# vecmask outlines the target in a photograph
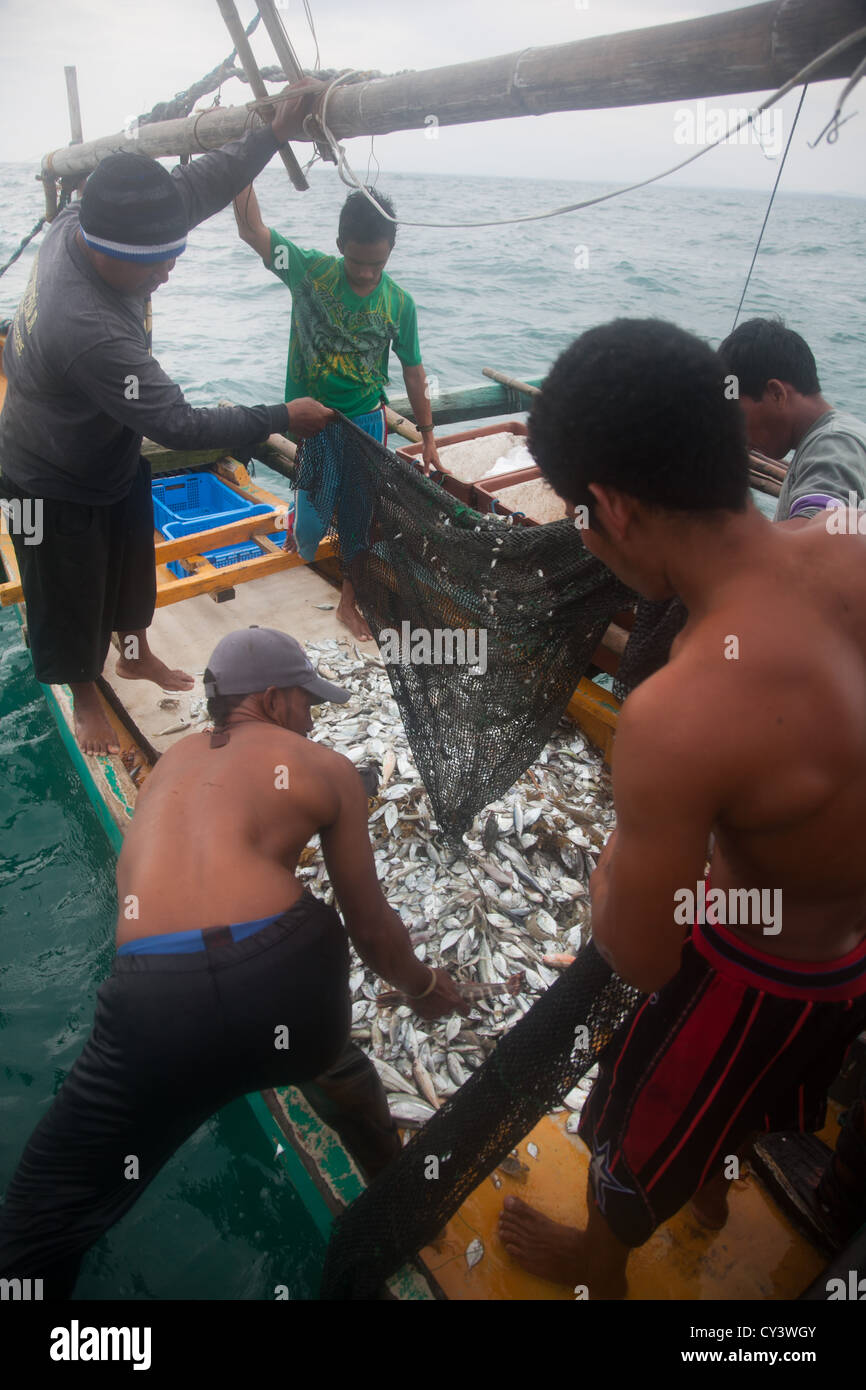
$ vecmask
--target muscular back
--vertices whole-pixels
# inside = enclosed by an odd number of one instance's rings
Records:
[[[343,757],[286,729],[264,722],[248,722],[232,727],[227,745],[212,749],[209,734],[196,733],[180,741],[163,755],[143,789],[118,862],[118,944],[131,937],[251,920],[281,912],[297,899],[303,890],[293,874],[300,853],[313,835],[339,818],[340,790],[347,774],[358,776]],[[123,904],[131,893],[139,900],[139,919],[126,920]]]
[[[714,888],[761,886],[782,890],[782,932],[772,935],[741,929],[768,953],[803,959],[830,959],[854,948],[866,933],[866,857],[861,846],[866,817],[866,537],[828,534],[823,515],[797,531],[772,530],[763,563],[733,579],[720,609],[685,633],[669,670],[684,686],[703,689],[716,749],[707,753],[723,793],[715,824],[716,850],[710,871]],[[738,639],[738,656],[725,658],[723,642],[732,635]]]

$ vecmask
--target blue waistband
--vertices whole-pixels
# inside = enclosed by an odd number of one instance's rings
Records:
[[[207,950],[202,928],[187,931],[170,933],[139,938],[124,943],[117,951],[117,955],[142,954],[173,954],[197,952]],[[283,916],[284,911],[271,916],[242,923],[230,924],[229,929],[235,942],[239,942],[263,929]]]

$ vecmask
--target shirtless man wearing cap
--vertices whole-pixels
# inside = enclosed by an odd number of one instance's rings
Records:
[[[378,883],[367,827],[368,803],[358,772],[346,757],[308,739],[313,703],[348,700],[350,693],[318,678],[299,643],[276,630],[251,628],[231,633],[214,650],[204,680],[215,731],[187,735],[166,752],[143,785],[118,863],[117,953],[111,975],[99,989],[93,1027],[83,1051],[26,1148],[0,1210],[0,1277],[43,1277],[46,1298],[69,1296],[85,1250],[125,1213],[171,1155],[209,1116],[240,1095],[277,1085],[308,1083],[307,1095],[371,1175],[399,1152],[399,1139],[373,1064],[350,1041],[349,938],[364,963],[404,994],[419,1016],[430,1019],[468,1008],[450,976],[417,960],[401,918],[387,905]],[[303,889],[294,874],[301,851],[317,832],[346,930],[335,910]],[[137,1158],[137,1181],[129,1181],[129,1155]]]

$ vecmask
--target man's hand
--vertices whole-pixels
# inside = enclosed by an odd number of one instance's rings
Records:
[[[435,972],[437,984],[431,993],[420,1000],[407,998],[407,1004],[417,1015],[426,1020],[432,1021],[456,1011],[467,1017],[471,1008],[448,972],[442,968],[437,968]]]
[[[306,77],[291,86],[287,97],[275,104],[275,113],[270,125],[279,144],[292,140],[301,140],[306,138],[302,123],[313,110],[319,97],[326,89],[327,84],[315,79]]]
[[[441,470],[441,465],[434,437],[432,431],[425,431],[423,434],[422,455],[425,475],[429,475],[431,469]]]
[[[287,402],[290,432],[303,439],[316,434],[335,418],[335,412],[312,398],[303,397]]]

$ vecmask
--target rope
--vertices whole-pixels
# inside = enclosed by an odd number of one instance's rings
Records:
[[[820,69],[850,47],[866,38],[866,26],[862,26],[818,56],[797,73],[730,131],[670,168],[640,181],[618,188],[607,194],[533,214],[478,222],[436,222],[414,221],[390,216],[361,182],[349,164],[344,146],[336,140],[327,124],[327,109],[332,91],[343,82],[358,75],[355,70],[349,70],[337,76],[329,85],[322,97],[317,121],[335,156],[339,175],[344,184],[362,193],[385,219],[399,225],[435,228],[466,228],[502,226],[545,219],[585,209],[641,189],[668,177],[686,167],[729,139],[763,111],[773,106],[795,87],[810,80]],[[839,102],[839,110],[853,85],[853,78]]]
[[[0,277],[17,260],[29,244],[39,232],[45,223],[46,219],[43,215],[39,219],[31,231],[23,238],[14,252],[4,265],[0,266]]]
[[[793,138],[808,88],[808,83],[804,85],[789,136],[778,171],[754,251],[752,259],[734,319],[731,332],[735,329],[740,315],[765,232]]]

